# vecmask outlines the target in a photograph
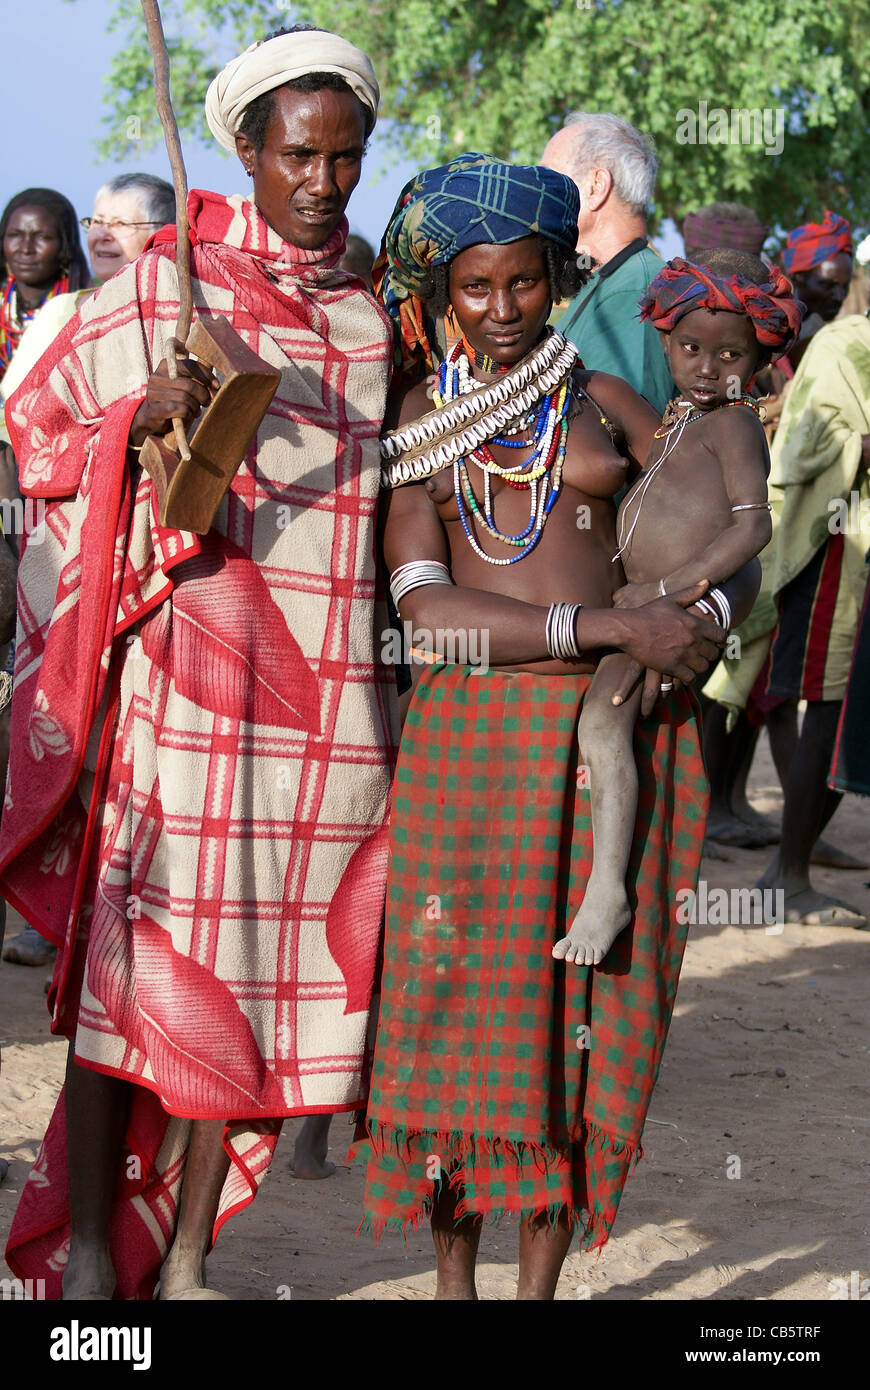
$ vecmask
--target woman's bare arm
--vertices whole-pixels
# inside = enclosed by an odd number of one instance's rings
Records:
[[[577,624],[577,641],[580,651],[595,651],[605,648],[617,648],[657,671],[670,671],[689,681],[715,658],[725,635],[682,607],[696,601],[705,586],[671,600],[658,600],[641,611],[583,608]],[[546,632],[548,608],[483,590],[435,583],[412,590],[400,601],[400,616],[418,629],[486,633],[487,647],[476,646],[476,650],[488,650],[490,659],[497,665],[519,665],[548,659]],[[384,552],[389,572],[418,559],[436,560],[450,567],[449,550],[444,530],[434,505],[422,484],[410,484],[390,491],[385,503]]]

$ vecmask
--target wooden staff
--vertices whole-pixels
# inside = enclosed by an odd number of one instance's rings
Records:
[[[182,344],[186,343],[190,331],[193,305],[189,253],[187,203],[187,180],[177,123],[171,101],[169,57],[157,0],[142,0],[149,44],[153,60],[156,103],[171,167],[176,201],[176,266],[179,291],[179,313],[174,336]],[[183,460],[190,461],[191,455],[182,420],[175,417],[173,424],[178,451]],[[166,357],[170,378],[177,378],[178,371],[175,345],[171,340],[167,346]]]

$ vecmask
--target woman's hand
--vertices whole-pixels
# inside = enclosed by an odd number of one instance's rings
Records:
[[[705,581],[663,599],[659,598],[639,609],[618,610],[627,629],[620,646],[636,663],[637,669],[628,670],[625,680],[613,697],[614,703],[622,703],[636,683],[642,669],[647,668],[642,711],[648,714],[657,696],[661,673],[688,684],[716,659],[726,637],[724,630],[707,618],[684,611],[701,598],[709,585]]]
[[[628,583],[615,592],[613,599],[614,607],[622,609],[634,609],[645,605],[654,601],[662,596],[657,583]]]
[[[168,376],[168,365],[165,358],[148,380],[145,398],[133,418],[130,431],[130,443],[138,448],[150,434],[161,435],[170,430],[174,418],[180,418],[186,430],[210,401],[217,389],[217,380],[212,369],[206,365],[181,356],[184,346],[173,339],[178,354],[178,377],[173,379]]]

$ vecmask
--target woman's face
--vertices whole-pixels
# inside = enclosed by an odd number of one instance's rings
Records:
[[[539,339],[550,313],[551,293],[546,264],[538,239],[532,235],[507,245],[484,244],[468,248],[457,255],[450,265],[449,288],[452,307],[468,342],[479,352],[487,355],[500,365],[512,365],[527,354]]]
[[[88,253],[94,277],[102,284],[124,266],[139,257],[150,236],[158,229],[160,224],[148,220],[148,213],[141,195],[130,189],[118,192],[103,192],[97,198],[94,205],[93,219],[88,230]]]
[[[37,205],[25,205],[12,212],[3,241],[3,254],[10,274],[18,284],[33,288],[50,287],[61,277],[60,261],[61,239],[54,216],[46,209]]]

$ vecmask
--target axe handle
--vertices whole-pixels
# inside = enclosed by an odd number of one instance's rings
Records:
[[[187,205],[187,181],[177,124],[171,101],[169,58],[157,0],[142,0],[149,44],[153,60],[156,104],[172,171],[176,202],[176,267],[179,290],[179,314],[174,336],[182,343],[186,342],[190,330],[192,315],[192,288],[190,271]],[[173,421],[176,441],[182,458],[189,459],[190,453],[184,428],[180,418]],[[167,350],[167,360],[170,377],[178,377],[175,348],[170,344]]]

